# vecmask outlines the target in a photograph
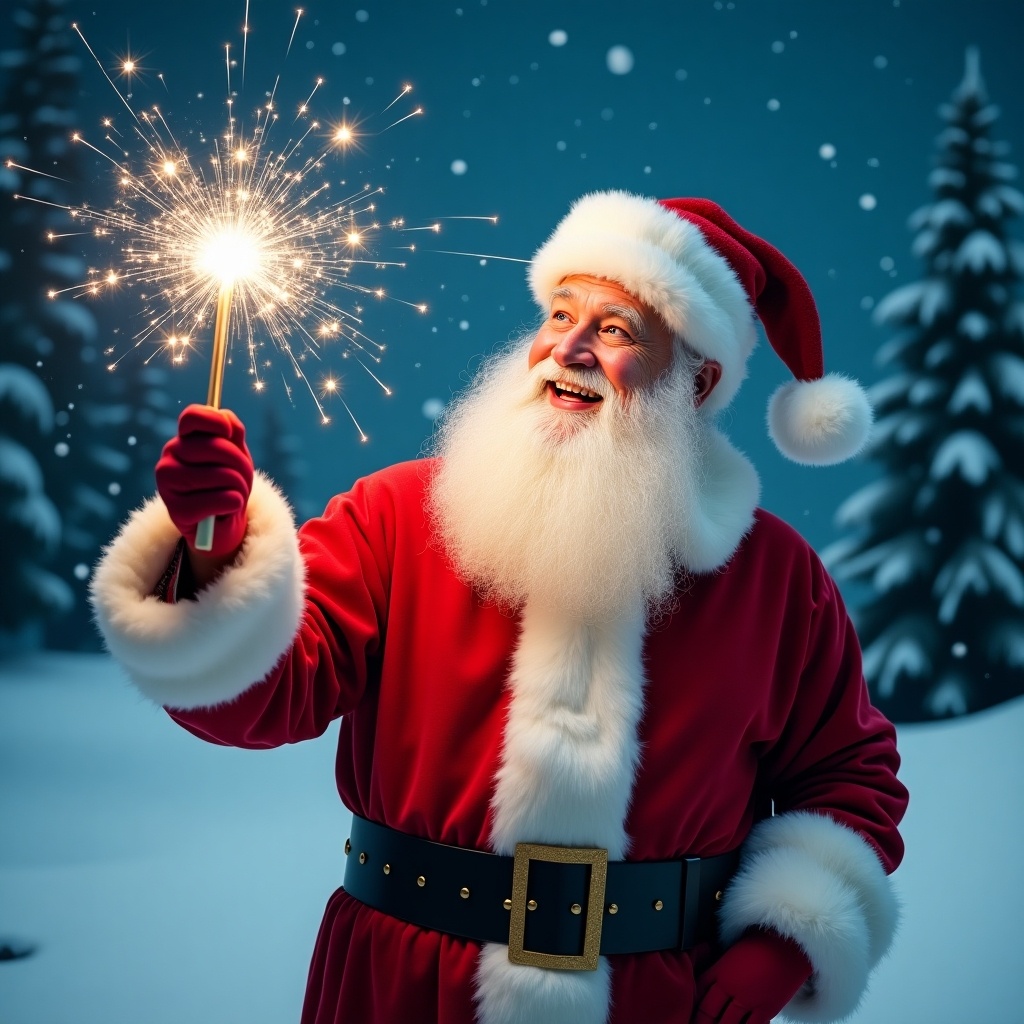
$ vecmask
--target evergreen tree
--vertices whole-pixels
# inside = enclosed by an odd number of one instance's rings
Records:
[[[68,144],[60,123],[65,114],[47,102],[45,84],[65,81],[67,52],[49,47],[52,6],[28,3],[9,13],[20,34],[19,45],[0,54],[6,72],[0,110],[0,317],[0,516],[4,531],[0,625],[8,646],[14,638],[38,642],[40,620],[68,610],[74,602],[69,586],[44,567],[61,542],[61,518],[53,499],[51,474],[46,471],[55,455],[53,398],[43,378],[47,358],[52,355],[51,323],[65,317],[87,336],[94,330],[89,315],[67,310],[65,302],[48,305],[41,291],[44,274],[85,268],[61,262],[70,259],[59,247],[46,250],[46,229],[64,215],[34,201],[60,202],[58,178],[25,173],[16,165],[33,166],[49,175],[61,175]],[[15,190],[30,198],[16,202]]]
[[[45,566],[60,541],[60,515],[44,491],[42,470],[30,447],[45,444],[53,426],[53,405],[42,381],[27,369],[14,363],[0,364],[0,534],[3,538],[0,555],[0,651],[6,652],[37,644],[41,619],[69,609],[73,600],[69,586]]]
[[[1000,111],[988,101],[976,50],[968,50],[964,79],[939,113],[947,125],[939,136],[937,162],[928,179],[935,199],[910,216],[914,255],[924,262],[923,278],[890,292],[875,309],[875,322],[897,331],[878,352],[878,363],[890,373],[871,390],[878,417],[869,455],[884,466],[884,475],[849,498],[837,512],[837,525],[852,532],[824,554],[837,579],[869,585],[869,596],[854,615],[864,647],[864,668],[875,702],[895,721],[911,721],[973,712],[1024,693],[1024,304],[1017,295],[1024,264],[1024,245],[1008,236],[1008,221],[1024,210],[1024,195],[1013,186],[1017,169],[1006,160],[1008,145],[989,138]]]
[[[61,515],[60,541],[53,568],[71,589],[74,599],[70,613],[48,627],[47,644],[66,648],[99,647],[89,616],[85,593],[90,569],[120,515],[120,479],[131,465],[127,454],[108,439],[114,436],[96,319],[86,305],[63,291],[85,281],[87,270],[82,255],[82,237],[67,239],[69,220],[63,207],[80,200],[78,154],[71,139],[76,123],[77,78],[81,63],[64,10],[64,0],[22,0],[10,10],[18,35],[17,45],[2,54],[7,75],[0,107],[0,155],[37,173],[5,167],[17,200],[5,189],[3,214],[11,258],[0,269],[4,305],[0,313],[2,358],[28,368],[43,380],[53,401],[57,433],[47,449],[34,452],[42,470],[46,490]]]

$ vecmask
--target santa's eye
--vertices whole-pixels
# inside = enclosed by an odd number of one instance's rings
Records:
[[[602,332],[606,335],[618,340],[629,342],[633,340],[631,334],[622,326],[614,324],[609,324],[602,327]]]

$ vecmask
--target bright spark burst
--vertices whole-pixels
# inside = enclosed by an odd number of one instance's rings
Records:
[[[325,130],[309,111],[314,98],[321,102],[324,79],[317,78],[290,126],[284,125],[274,101],[278,86],[249,116],[239,116],[231,89],[229,47],[224,51],[229,79],[226,124],[204,153],[182,145],[157,104],[135,108],[109,75],[76,24],[72,25],[131,118],[119,129],[114,117],[103,118],[104,139],[95,144],[78,132],[72,138],[110,163],[118,185],[111,208],[65,207],[77,223],[90,226],[95,237],[108,237],[119,253],[116,268],[91,270],[89,279],[64,291],[79,297],[119,287],[135,288],[141,298],[144,325],[134,336],[134,348],[154,342],[176,363],[184,361],[194,336],[210,334],[220,292],[231,288],[231,351],[245,351],[255,391],[264,390],[267,340],[283,353],[317,405],[323,422],[329,421],[319,398],[340,397],[363,441],[367,437],[339,393],[338,378],[328,374],[318,389],[311,384],[302,365],[309,357],[321,361],[325,343],[339,343],[389,395],[390,391],[359,357],[379,363],[384,347],[364,334],[360,307],[334,299],[338,291],[382,298],[385,290],[360,282],[360,270],[406,266],[404,261],[383,258],[384,231],[374,218],[375,201],[384,190],[365,183],[338,197],[332,157],[355,140],[353,128],[344,122]],[[127,79],[139,72],[135,57],[124,57],[116,71]],[[389,111],[412,90],[407,84],[381,112]],[[243,76],[249,28],[247,3],[243,44]],[[128,138],[137,140],[134,152],[124,149]],[[427,307],[395,299],[422,311]],[[300,9],[288,45],[294,40]],[[420,107],[399,120],[420,114]]]

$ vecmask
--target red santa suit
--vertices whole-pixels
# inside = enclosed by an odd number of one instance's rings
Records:
[[[286,504],[268,481],[258,477],[250,503],[249,533],[237,562],[194,600],[168,606],[150,595],[179,538],[158,498],[134,515],[109,550],[93,582],[97,614],[109,646],[142,690],[192,733],[212,742],[260,749],[316,736],[341,717],[336,783],[344,805],[365,818],[436,842],[508,853],[518,840],[606,847],[610,858],[655,859],[714,855],[743,846],[743,864],[722,900],[719,924],[726,945],[752,925],[770,926],[798,941],[815,967],[812,980],[786,1010],[795,1019],[830,1021],[851,1012],[894,933],[896,910],[887,877],[903,856],[897,826],[906,806],[892,727],[869,703],[861,672],[859,647],[835,585],[805,541],[777,518],[756,508],[758,481],[749,463],[715,432],[677,598],[671,612],[650,626],[630,619],[599,628],[488,605],[458,576],[434,538],[424,504],[431,461],[402,464],[364,479],[296,533]],[[365,906],[339,888],[329,901],[314,951],[303,1017],[305,1024],[506,1021],[680,1022],[691,1019],[695,975],[716,953],[706,942],[689,951],[604,956],[596,973],[557,972],[508,963],[506,950],[419,928]]]
[[[237,560],[193,600],[168,605],[152,595],[180,537],[158,498],[134,515],[107,552],[92,581],[97,622],[138,687],[196,735],[217,743],[263,748],[319,735],[341,717],[336,781],[344,804],[365,819],[440,843],[510,854],[518,842],[604,848],[612,861],[708,857],[741,848],[742,860],[719,905],[719,940],[729,946],[750,927],[768,927],[798,942],[814,967],[811,979],[785,1009],[790,1018],[829,1022],[851,1013],[895,931],[896,907],[887,877],[903,856],[897,827],[906,806],[892,726],[869,705],[858,644],[834,583],[801,537],[757,506],[759,482],[752,467],[709,422],[700,448],[699,489],[674,549],[683,572],[671,609],[650,623],[640,610],[599,626],[580,623],[563,610],[526,605],[513,615],[485,602],[455,571],[434,535],[424,504],[431,462],[402,464],[361,481],[297,533],[287,506],[269,482],[258,476],[249,503],[248,533]],[[783,256],[707,200],[653,200],[611,191],[581,198],[530,263],[530,283],[541,306],[567,275],[586,274],[618,282],[722,376],[699,412],[711,417],[735,395],[755,342],[754,308],[793,377],[772,399],[768,426],[779,447],[798,462],[839,462],[864,444],[871,410],[856,383],[824,373],[817,313],[805,281]],[[595,971],[558,971],[509,962],[506,949],[407,924],[360,903],[339,889],[330,899],[315,949],[303,1017],[305,1024],[444,1022],[448,1024],[654,1024],[691,1019],[696,976],[717,952],[707,941],[689,950],[602,956]]]

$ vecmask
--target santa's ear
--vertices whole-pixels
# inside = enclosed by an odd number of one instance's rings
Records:
[[[719,382],[722,376],[722,364],[714,360],[705,360],[700,367],[695,375],[694,384],[694,406],[698,409],[710,395]]]

